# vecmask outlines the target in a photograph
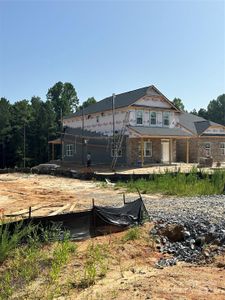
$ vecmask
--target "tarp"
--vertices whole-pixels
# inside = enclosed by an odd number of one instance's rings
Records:
[[[62,214],[53,216],[39,217],[33,217],[29,219],[24,219],[23,226],[25,226],[31,223],[35,225],[40,225],[44,228],[48,228],[54,224],[59,225],[61,229],[69,232],[71,240],[81,240],[100,235],[107,234],[124,230],[129,227],[142,224],[144,220],[148,218],[148,214],[144,204],[141,198],[140,198],[132,202],[125,203],[123,207],[103,207],[94,205],[92,209],[80,212],[75,212]],[[13,233],[13,229],[18,222],[11,222],[10,225],[10,229]]]

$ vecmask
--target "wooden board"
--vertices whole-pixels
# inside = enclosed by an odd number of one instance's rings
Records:
[[[70,208],[68,207],[72,204],[67,204],[65,205],[57,210],[56,210],[48,215],[48,216],[52,216],[56,215],[65,210],[68,208]]]

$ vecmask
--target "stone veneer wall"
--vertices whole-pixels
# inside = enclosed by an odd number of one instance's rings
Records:
[[[198,138],[190,139],[189,158],[189,162],[192,163],[198,163],[200,157],[205,157],[204,143],[208,143],[207,142],[211,143],[211,157],[212,155],[214,161],[219,161],[224,162],[225,160],[225,155],[221,154],[220,144],[221,142],[225,142],[225,137],[223,138],[203,137]],[[186,162],[186,140],[178,140],[177,143],[177,161],[182,162]]]
[[[140,141],[141,143],[141,138],[134,138],[130,139],[127,139],[127,164],[136,166],[140,164],[141,160],[141,158],[138,154],[138,146]],[[144,139],[144,141],[148,140],[152,141],[152,157],[144,157],[144,164],[159,163],[161,163],[161,139]],[[172,140],[173,145],[172,150],[172,161],[175,162],[176,160],[176,140]]]

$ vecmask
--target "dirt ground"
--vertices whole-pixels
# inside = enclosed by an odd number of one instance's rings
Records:
[[[0,210],[3,209],[5,214],[15,213],[25,209],[28,211],[29,206],[33,207],[37,206],[43,206],[31,213],[33,216],[40,215],[47,215],[59,208],[67,204],[71,204],[62,212],[67,212],[71,209],[74,211],[92,208],[92,199],[94,199],[96,205],[111,205],[109,204],[123,205],[123,198],[122,191],[114,190],[110,185],[107,189],[102,187],[101,183],[99,183],[92,181],[83,181],[75,179],[56,177],[47,175],[25,174],[16,173],[12,174],[0,174]],[[126,194],[126,197],[133,200],[139,196],[136,194]],[[148,197],[153,199],[163,197],[159,195],[149,196]]]
[[[78,291],[71,291],[68,296],[64,296],[59,299],[106,299],[106,294],[108,299],[115,299],[122,300],[133,299],[158,299],[162,300],[189,299],[195,300],[212,299],[225,299],[225,256],[215,257],[215,261],[207,265],[199,265],[179,263],[175,266],[162,269],[157,269],[155,266],[156,261],[165,254],[158,253],[154,248],[154,245],[149,245],[145,239],[127,242],[126,244],[117,243],[124,233],[119,233],[108,236],[94,238],[91,242],[96,243],[109,243],[113,259],[106,277],[99,280],[91,287]],[[35,206],[40,205],[43,207],[31,213],[34,215],[46,215],[66,204],[70,204],[67,209],[79,210],[91,207],[93,197],[97,205],[108,205],[114,202],[122,205],[122,191],[116,190],[109,186],[109,188],[102,188],[101,184],[95,182],[56,177],[44,175],[15,174],[0,175],[0,208],[6,214],[26,209],[30,206]],[[79,243],[79,251],[78,260],[80,259],[82,266],[82,253],[85,248],[90,243],[90,240]],[[150,201],[161,198],[161,194],[144,197]],[[147,235],[150,228],[153,224],[146,224],[143,229]],[[130,194],[125,196],[132,200],[138,197],[134,194]],[[71,266],[74,267],[72,261],[66,272],[70,270]]]
[[[169,267],[162,269],[156,269],[155,264],[159,258],[169,256],[155,251],[154,244],[146,242],[146,237],[152,224],[146,223],[141,231],[143,235],[141,239],[133,241],[129,241],[124,244],[120,243],[121,237],[126,233],[118,233],[108,237],[98,237],[94,239],[93,243],[105,243],[110,244],[111,254],[114,259],[105,278],[101,279],[94,285],[79,293],[72,293],[68,299],[93,300],[106,299],[106,294],[108,299],[126,300],[129,299],[140,300],[144,299],[165,300],[184,300],[188,299],[195,300],[225,300],[225,256],[216,257],[215,261],[206,266],[204,265],[196,265],[184,263],[179,263],[175,266]],[[87,241],[78,247],[78,251],[82,251],[89,242]],[[119,263],[116,257],[121,257]]]

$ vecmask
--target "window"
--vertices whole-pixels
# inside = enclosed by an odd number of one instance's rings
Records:
[[[225,142],[223,142],[221,143],[220,144],[221,155],[225,155]]]
[[[150,141],[145,141],[144,144],[144,156],[147,157],[152,157],[152,142]]]
[[[150,125],[156,125],[156,112],[150,112]]]
[[[66,156],[70,156],[69,157],[73,156],[73,151],[74,145],[72,144],[66,144]]]
[[[170,113],[168,112],[163,112],[163,126],[168,127],[170,124]]]
[[[137,111],[136,114],[136,124],[138,125],[142,125],[143,123],[143,112],[141,111]]]
[[[111,157],[117,156],[118,157],[122,157],[122,149],[118,150],[117,148],[113,148],[112,146],[111,151]]]
[[[204,146],[204,155],[207,157],[211,156],[211,144],[209,143],[205,143]]]
[[[144,157],[152,157],[152,142],[148,140],[149,141],[144,141],[143,145],[144,147]],[[140,158],[141,156],[141,142],[139,142],[138,147],[138,154]]]

